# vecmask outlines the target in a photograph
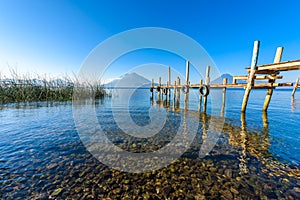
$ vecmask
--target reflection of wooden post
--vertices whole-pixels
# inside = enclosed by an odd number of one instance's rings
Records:
[[[210,66],[207,66],[206,73],[206,79],[205,83],[208,87],[210,83]],[[207,107],[207,96],[204,96],[204,106],[203,104],[204,108],[204,112],[206,113]]]
[[[295,100],[292,96],[291,109],[292,110],[290,111],[295,112],[296,107],[295,104]]]
[[[187,59],[186,64],[186,83],[188,86],[189,82],[189,62]]]
[[[246,111],[246,109],[250,92],[254,84],[254,79],[257,68],[257,63],[259,51],[259,47],[260,43],[259,41],[255,41],[254,44],[252,59],[249,75],[247,82],[247,86],[245,91],[243,100],[242,107],[241,111],[244,112]]]
[[[299,78],[297,78],[292,92],[292,99],[294,99],[294,95],[298,87],[299,83]]]
[[[226,92],[227,78],[224,78],[223,81],[224,89],[223,87],[222,98],[222,106],[221,113],[221,117],[224,117],[225,110],[226,96]]]
[[[189,94],[187,93],[185,94],[184,95],[184,109],[187,110],[188,108],[188,104]]]
[[[272,87],[267,89],[267,93],[265,99],[263,107],[263,111],[267,111],[269,104],[273,93],[273,89]],[[282,55],[283,47],[278,47],[276,53],[274,60],[274,63],[279,63],[281,60]],[[269,80],[269,83],[271,83],[271,87],[272,86],[276,79],[275,80],[276,74],[270,76],[273,78]]]
[[[269,125],[268,120],[267,112],[263,111],[262,113],[263,125],[266,130],[268,129],[268,123]]]
[[[245,113],[242,112],[241,115],[241,119],[240,117],[241,121],[241,129],[242,131],[246,131],[246,122]]]
[[[247,135],[246,126],[245,112],[242,112],[241,115],[241,125],[240,140],[240,144],[242,148],[241,154],[239,158],[238,158],[240,162],[239,165],[240,175],[247,174],[248,172],[246,156],[246,148],[247,140],[246,133]]]
[[[199,112],[201,112],[202,102],[202,96],[199,91],[199,103],[198,108]],[[199,85],[199,89],[203,84],[203,80],[201,78]]]

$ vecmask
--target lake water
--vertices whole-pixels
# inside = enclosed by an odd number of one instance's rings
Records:
[[[134,153],[153,152],[172,142],[176,138],[175,134],[180,128],[180,124],[191,124],[196,125],[195,136],[185,153],[166,166],[160,169],[138,173],[123,172],[103,164],[87,150],[85,141],[77,131],[73,116],[72,102],[56,103],[33,103],[22,105],[11,104],[3,106],[0,111],[0,198],[5,199],[160,199],[291,199],[300,199],[300,113],[300,92],[296,93],[295,100],[291,101],[291,90],[275,90],[267,115],[261,111],[266,91],[261,89],[252,91],[245,116],[241,116],[240,110],[244,90],[227,90],[225,108],[224,112],[218,108],[222,105],[221,98],[208,100],[207,114],[198,111],[198,95],[191,95],[187,105],[182,94],[179,104],[163,100],[158,101],[157,94],[151,102],[149,90],[138,89],[129,100],[129,105],[120,103],[111,104],[113,98],[106,98],[96,102],[95,106],[97,119],[110,141],[120,148]],[[133,122],[142,128],[152,123],[149,114],[150,109],[155,110],[155,118],[159,118],[161,114],[166,116],[166,120],[158,134],[146,139],[126,135],[115,121],[114,113],[118,113],[122,124],[126,126],[126,121],[121,119],[128,109]],[[211,134],[208,130],[215,129],[216,123],[220,123],[221,130],[217,140],[212,149],[203,156],[199,152]],[[221,97],[221,90],[212,90],[211,97]],[[137,166],[133,161],[125,164],[131,169]],[[167,160],[168,156],[158,159]]]

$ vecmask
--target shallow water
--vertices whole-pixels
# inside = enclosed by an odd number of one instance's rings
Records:
[[[99,162],[92,154],[88,152],[76,130],[76,126],[74,122],[71,102],[50,104],[42,103],[35,103],[24,105],[6,105],[0,111],[0,183],[0,198],[7,199],[89,199],[93,198],[104,199],[218,199],[278,199],[282,198],[291,199],[300,199],[300,126],[297,121],[300,115],[300,93],[297,93],[293,103],[290,98],[291,91],[275,90],[267,115],[263,115],[261,109],[265,94],[265,90],[256,90],[252,92],[246,115],[242,117],[239,111],[244,90],[227,90],[224,114],[218,107],[223,103],[218,100],[209,99],[207,114],[198,112],[198,96],[190,95],[188,106],[184,101],[184,95],[180,99],[179,106],[167,101],[158,101],[157,96],[151,102],[149,90],[138,90],[129,100],[129,113],[134,123],[145,127],[150,124],[149,109],[155,109],[159,113],[166,114],[166,122],[160,132],[147,140],[126,135],[115,122],[114,112],[125,116],[126,104],[118,103],[111,105],[110,97],[96,103],[96,113],[98,121],[106,133],[107,137],[117,146],[125,150],[136,153],[147,152],[153,152],[161,148],[173,140],[181,122],[197,124],[196,135],[188,149],[182,156],[169,165],[158,170],[140,173],[128,173],[113,169]],[[199,151],[209,136],[207,130],[220,116],[224,123],[218,141],[212,150],[204,157],[199,156]],[[213,97],[218,96],[220,91],[214,91]],[[210,109],[214,103],[218,105],[216,109]]]

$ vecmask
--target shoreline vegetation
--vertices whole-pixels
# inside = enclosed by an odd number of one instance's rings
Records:
[[[80,88],[81,90],[88,91],[92,92],[96,99],[100,99],[108,95],[104,88],[103,84],[99,82],[95,83],[80,83],[76,78],[72,78],[68,76],[61,78],[42,77],[38,75],[34,78],[30,75],[20,76],[15,71],[11,70],[11,78],[2,78],[0,74],[0,104],[15,103],[41,102],[44,101],[48,102],[61,101],[71,101],[76,88]]]

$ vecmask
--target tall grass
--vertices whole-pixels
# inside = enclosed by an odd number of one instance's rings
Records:
[[[80,84],[75,78],[71,78],[67,76],[57,79],[46,77],[36,76],[34,79],[31,75],[27,75],[19,76],[15,71],[11,71],[11,78],[2,77],[0,76],[0,104],[10,103],[27,102],[50,101],[68,101],[73,99],[74,88],[82,88],[93,92],[93,94],[97,99],[102,98],[106,95],[106,93],[103,87],[100,83],[86,84]]]

